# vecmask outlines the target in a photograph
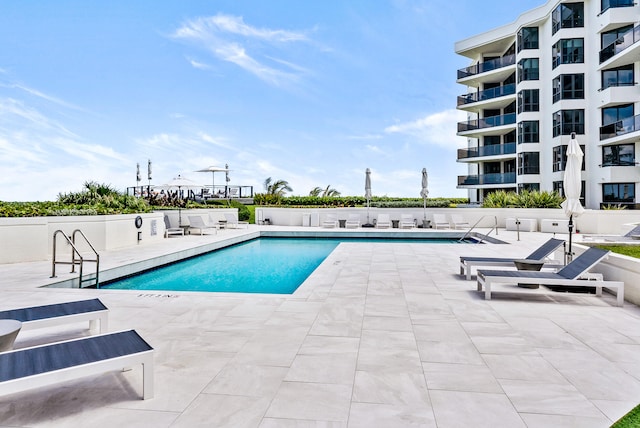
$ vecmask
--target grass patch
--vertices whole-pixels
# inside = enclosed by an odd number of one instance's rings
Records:
[[[632,257],[636,258],[640,258],[640,245],[636,246],[636,245],[631,246],[631,245],[627,246],[619,245],[599,245],[596,247],[603,249],[612,251],[612,252]]]
[[[629,428],[636,427],[640,426],[640,405],[638,405],[628,413],[612,425],[611,428]]]

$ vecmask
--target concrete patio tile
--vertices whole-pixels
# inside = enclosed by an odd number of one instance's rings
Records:
[[[324,421],[312,420],[288,419],[264,418],[258,428],[347,428],[347,422]]]
[[[417,343],[421,361],[425,362],[442,363],[452,363],[478,365],[486,365],[477,349],[470,340],[465,343],[451,342],[421,341]]]
[[[602,366],[599,371],[595,371],[588,369],[577,368],[573,369],[559,369],[563,376],[567,378],[577,389],[589,399],[602,400],[616,400],[625,401],[631,399],[640,402],[640,381],[633,378],[612,364],[608,366]]]
[[[604,400],[591,400],[594,405],[613,423],[621,418],[638,405],[638,401],[626,401]]]
[[[416,340],[425,342],[428,341],[454,342],[461,343],[468,343],[470,338],[457,320],[432,320],[422,324],[414,325],[414,332]]]
[[[431,402],[438,428],[456,428],[463,427],[486,428],[506,427],[513,428],[526,428],[525,424],[507,397],[503,394],[497,394],[451,391],[430,391]]]
[[[225,427],[252,428],[258,426],[265,412],[269,405],[270,399],[242,396],[235,396],[211,394],[200,394],[194,401],[176,420],[172,426],[176,428],[209,427]]]
[[[429,403],[429,395],[424,377],[422,373],[400,372],[393,370],[383,372],[379,372],[362,371],[358,370],[355,375],[355,381],[353,385],[353,402],[372,403],[415,405],[423,403]]]
[[[347,422],[350,408],[352,390],[352,386],[311,383],[284,382],[266,412],[265,417],[270,418],[299,419],[308,419],[322,421],[328,421]]]
[[[491,336],[477,336],[475,337],[470,337],[473,343],[481,354],[517,355],[538,355],[537,350],[523,338],[516,336],[507,337]]]
[[[375,330],[388,331],[411,332],[413,328],[409,317],[397,317],[375,316],[365,316],[363,322],[362,330]]]
[[[492,372],[496,379],[521,380],[537,381],[549,384],[568,384],[567,379],[552,365],[540,356],[499,355],[485,354],[483,358]]]
[[[610,426],[611,422],[605,417],[586,417],[574,416],[521,413],[521,417],[525,422],[528,428],[547,428],[551,427],[558,428],[605,428]]]
[[[288,372],[287,368],[281,367],[249,365],[232,363],[226,365],[210,383],[204,388],[203,392],[211,394],[230,395],[254,397],[270,397],[274,396]]]
[[[353,385],[354,375],[355,377],[357,353],[350,354],[341,354],[309,355],[297,355],[294,360],[285,378],[286,381],[317,383]]]
[[[445,390],[475,392],[502,393],[503,391],[500,385],[491,372],[488,367],[480,365],[452,364],[443,363],[423,363],[424,373],[429,390]]]
[[[355,402],[351,405],[348,428],[370,428],[374,427],[395,428],[408,428],[412,427],[429,428],[436,428],[435,418],[430,406],[426,405],[418,406],[409,406],[394,404],[360,403]]]

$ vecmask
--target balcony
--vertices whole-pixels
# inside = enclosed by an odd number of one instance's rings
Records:
[[[598,97],[600,102],[598,106],[599,108],[603,108],[619,104],[635,103],[636,101],[640,99],[640,85],[633,83],[621,83],[619,84],[611,84],[607,87],[598,91]]]
[[[635,45],[638,40],[640,40],[640,25],[634,28],[600,51],[599,55],[600,57],[600,64],[604,63],[616,55]],[[613,64],[608,64],[607,67],[613,67]]]
[[[607,11],[611,8],[615,8],[632,7],[635,5],[635,0],[607,0],[602,2],[603,10],[602,8],[601,14],[605,13]]]
[[[458,122],[458,131],[459,133],[479,130],[496,127],[507,125],[515,125],[516,121],[516,113],[512,113],[508,114],[488,117],[480,119],[471,120],[466,122]]]
[[[469,93],[458,97],[457,105],[458,107],[474,103],[487,101],[511,95],[515,95],[516,89],[516,84],[509,84],[473,93]]]
[[[638,131],[640,131],[640,114],[632,117],[626,118],[617,122],[600,127],[600,141],[608,139]]]
[[[510,173],[498,173],[475,175],[462,176],[458,176],[458,186],[467,186],[490,185],[499,185],[510,184],[515,185],[516,181],[516,175],[514,171]]]
[[[458,149],[458,160],[476,158],[480,157],[493,156],[510,155],[516,153],[516,143],[507,143],[505,144],[498,144],[485,146],[481,146],[473,148],[465,149]]]

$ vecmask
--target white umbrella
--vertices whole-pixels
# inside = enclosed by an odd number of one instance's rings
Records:
[[[203,186],[189,179],[185,178],[179,175],[169,182],[157,187],[164,189],[173,189],[178,188],[178,194],[181,198],[181,193],[182,189],[201,188]],[[181,207],[179,207],[179,225],[181,225]]]
[[[576,138],[576,134],[572,133],[566,152],[567,158],[563,181],[563,187],[566,200],[561,205],[565,213],[569,218],[569,222],[568,226],[569,232],[569,243],[567,257],[569,263],[572,259],[572,244],[573,216],[577,217],[585,211],[580,202],[580,197],[582,185],[581,174],[582,164],[584,155]]]
[[[422,168],[422,179],[420,196],[423,198],[424,210],[424,222],[422,223],[426,223],[427,218],[426,215],[426,201],[429,193],[428,190],[428,176],[426,168]]]
[[[225,172],[228,176],[228,165],[225,165],[225,167],[211,166],[210,167],[195,171],[198,172],[211,172],[212,174],[212,196],[215,191],[215,173],[218,172]]]
[[[369,215],[370,201],[372,197],[371,188],[371,172],[369,168],[366,169],[365,180],[365,196],[367,203],[367,225],[370,225]]]

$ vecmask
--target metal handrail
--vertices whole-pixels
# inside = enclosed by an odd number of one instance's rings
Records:
[[[488,236],[494,229],[496,231],[496,235],[498,235],[498,225],[497,216],[493,215],[484,215],[477,221],[471,226],[459,240],[459,242],[460,242],[464,241],[478,224],[486,217],[493,217],[495,223],[491,230],[484,236]],[[484,238],[480,238],[480,242],[478,243],[482,243],[483,239]]]
[[[96,273],[95,275],[96,287],[99,288],[99,255],[84,233],[79,229],[75,229],[72,235],[72,241],[75,245],[76,239],[76,234],[79,233],[95,255],[96,256],[95,260],[85,260],[91,262],[96,262]],[[82,282],[82,271],[83,263],[80,263],[80,276],[79,283],[80,289]],[[72,263],[76,254],[72,253]]]
[[[77,229],[69,237],[61,230],[55,230],[53,237],[52,271],[51,279],[56,277],[56,264],[67,264],[72,266],[71,273],[75,273],[75,266],[80,265],[79,274],[79,288],[82,288],[83,276],[83,266],[85,261],[96,263],[96,274],[95,279],[97,288],[99,285],[99,255],[93,246],[81,230]],[[70,262],[57,260],[57,236],[60,232],[72,249]],[[81,254],[76,245],[76,234],[79,233],[96,256],[95,260],[85,259]]]

